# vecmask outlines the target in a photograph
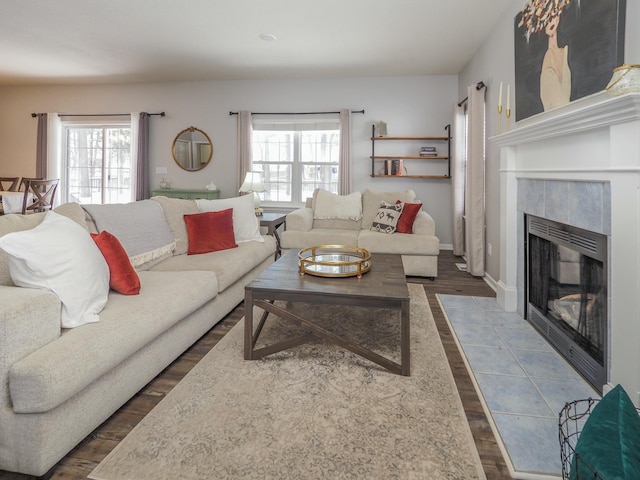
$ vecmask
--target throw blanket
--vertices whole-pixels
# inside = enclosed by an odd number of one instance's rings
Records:
[[[315,201],[314,219],[339,219],[360,220],[362,217],[362,201],[360,192],[355,192],[345,196],[340,196],[319,188]]]
[[[157,202],[150,200],[143,200],[125,204],[85,205],[82,206],[93,218],[99,231],[107,231],[117,237],[128,255],[133,266],[137,267],[145,263],[173,252],[176,243],[161,206]]]

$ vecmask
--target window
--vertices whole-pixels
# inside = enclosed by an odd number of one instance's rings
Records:
[[[63,129],[64,153],[63,174],[65,178],[65,189],[66,201],[87,204],[126,203],[135,200],[134,176],[131,149],[131,123],[107,124],[84,124],[65,124]]]
[[[261,196],[264,204],[290,205],[295,206],[303,204],[316,188],[322,188],[334,193],[338,193],[339,177],[339,162],[340,128],[338,119],[329,120],[289,121],[276,123],[272,120],[254,120],[252,147],[253,153],[252,170],[261,172],[266,191]]]

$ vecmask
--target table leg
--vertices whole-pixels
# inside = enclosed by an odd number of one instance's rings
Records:
[[[244,360],[252,360],[253,344],[253,294],[251,290],[245,290],[245,300],[244,305],[245,309],[244,322]]]
[[[408,301],[402,302],[401,309],[401,374],[405,376],[410,376],[410,302]]]

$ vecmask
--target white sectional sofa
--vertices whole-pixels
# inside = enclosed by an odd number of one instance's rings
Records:
[[[183,215],[200,212],[195,201],[157,197],[143,202],[154,202],[162,213],[153,220],[145,219],[146,228],[157,226],[157,232],[147,232],[140,238],[151,243],[168,230],[177,241],[173,250],[160,255],[150,255],[145,263],[136,268],[141,286],[139,295],[123,295],[109,290],[106,306],[99,314],[99,321],[72,328],[61,328],[61,302],[57,295],[48,290],[15,286],[8,268],[8,254],[0,250],[0,469],[39,476],[46,474],[59,460],[244,299],[244,286],[273,262],[276,245],[272,237],[264,236],[259,240],[238,243],[237,248],[196,255],[186,255],[188,240]],[[28,215],[7,215],[0,217],[0,237],[12,232],[36,228],[50,212]],[[77,204],[66,204],[55,210],[90,231],[98,231],[99,221]],[[125,221],[134,203],[117,206],[110,217],[111,222]],[[251,215],[254,202],[250,199]]]
[[[416,216],[410,233],[385,233],[371,229],[382,202],[393,204],[399,201],[403,203],[418,203],[412,189],[401,192],[384,192],[367,189],[363,192],[349,195],[361,201],[361,212],[359,216],[340,208],[340,203],[348,203],[344,196],[330,196],[316,188],[312,198],[307,200],[306,206],[289,213],[286,218],[286,230],[281,233],[281,245],[283,249],[300,249],[318,245],[351,245],[361,247],[373,253],[401,254],[406,275],[437,278],[437,263],[440,247],[438,238],[435,234],[435,222],[429,214],[421,209]],[[339,207],[334,209],[326,205],[333,200]]]

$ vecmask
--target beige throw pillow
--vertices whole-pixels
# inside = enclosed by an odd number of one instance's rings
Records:
[[[390,234],[394,233],[396,229],[398,221],[403,211],[404,203],[389,203],[382,201],[378,210],[376,217],[372,223],[371,230],[383,233]]]

